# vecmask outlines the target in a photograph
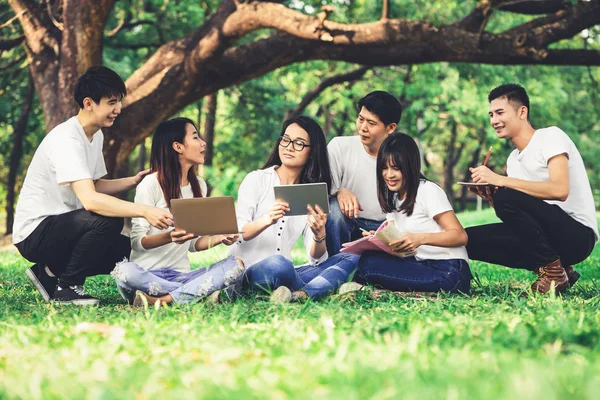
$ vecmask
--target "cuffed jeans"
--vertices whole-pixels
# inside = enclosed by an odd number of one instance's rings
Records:
[[[593,230],[574,219],[557,205],[553,205],[519,191],[500,187],[493,197],[496,214],[503,222],[466,228],[469,239],[467,246],[468,258],[515,268],[533,270],[551,263],[560,257],[562,265],[574,265],[586,259],[593,250],[596,240]]]
[[[115,279],[118,289],[122,296],[128,303],[132,302],[136,290],[140,290],[152,296],[163,296],[170,293],[175,303],[182,303],[196,302],[206,297],[215,291],[219,290],[232,283],[237,278],[242,275],[243,267],[237,263],[234,257],[229,257],[206,268],[201,268],[184,273],[168,268],[148,271],[133,262],[122,262],[117,264],[111,274]]]
[[[23,257],[32,262],[47,265],[53,274],[58,277],[61,284],[70,285],[83,285],[86,277],[101,274],[109,274],[114,267],[115,263],[130,255],[130,238],[120,234],[124,223],[123,218],[107,217],[81,209],[62,214],[46,217],[27,238],[15,245]]]
[[[380,288],[403,292],[436,292],[441,291],[453,293],[460,292],[470,294],[470,281],[472,277],[469,267],[468,262],[462,259],[438,260],[423,260],[419,261],[414,257],[399,258],[383,252],[368,251],[364,253],[360,259],[356,278],[358,282],[370,284]]]
[[[337,199],[334,197],[329,200],[329,214],[326,223],[326,244],[328,253],[330,257],[339,253],[343,243],[351,242],[362,237],[362,233],[359,228],[365,229],[366,231],[377,230],[383,221],[378,221],[362,218],[347,218],[342,212]]]
[[[244,276],[244,290],[256,290],[271,291],[280,286],[285,286],[294,291],[301,290],[307,293],[309,297],[316,299],[324,297],[338,288],[349,279],[350,275],[355,271],[358,263],[359,256],[345,253],[341,253],[330,258],[318,265],[305,265],[295,269],[291,261],[280,255],[273,255],[249,267]]]

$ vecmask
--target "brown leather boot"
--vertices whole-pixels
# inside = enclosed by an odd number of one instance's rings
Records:
[[[581,274],[575,270],[572,266],[565,266],[564,268],[568,278],[570,286],[572,287],[579,279],[581,275]]]
[[[554,282],[556,293],[561,293],[570,288],[569,280],[565,271],[561,264],[560,259],[557,260],[545,266],[539,268],[539,272],[537,280],[531,285],[531,291],[544,294],[550,291],[552,282]]]
[[[562,268],[564,268],[567,275],[570,286],[573,287],[577,281],[578,281],[581,276],[582,275],[571,266],[566,266]],[[539,275],[539,268],[531,272],[535,273],[533,274]]]

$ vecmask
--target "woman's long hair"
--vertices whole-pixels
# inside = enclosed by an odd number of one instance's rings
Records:
[[[421,173],[421,163],[419,150],[417,145],[411,137],[403,133],[398,132],[389,135],[383,142],[378,152],[376,172],[377,174],[377,181],[378,199],[383,212],[388,213],[395,211],[404,212],[408,216],[412,215],[419,186],[421,180],[427,180]],[[383,177],[383,169],[387,167],[388,162],[393,166],[399,170],[402,175],[402,185],[397,193],[399,198],[405,197],[399,209],[396,209],[396,192],[390,191]]]
[[[314,183],[323,182],[327,184],[328,191],[331,189],[331,174],[325,136],[321,128],[317,122],[310,118],[305,116],[299,116],[286,120],[283,124],[280,136],[281,137],[289,126],[293,124],[297,124],[308,133],[310,143],[309,152],[306,163],[302,169],[300,176],[300,183]],[[274,166],[279,166],[283,164],[279,155],[279,147],[280,139],[278,139],[268,160],[262,168],[265,169]],[[290,146],[294,145],[290,142]]]
[[[187,118],[178,117],[162,122],[157,128],[153,137],[150,160],[151,172],[157,172],[158,181],[163,192],[166,203],[170,208],[170,203],[171,199],[177,199],[182,197],[181,190],[182,172],[178,154],[173,147],[174,142],[184,144],[187,124],[191,124],[197,130],[193,121]],[[191,168],[188,172],[188,179],[191,185],[192,191],[194,197],[202,197],[199,181],[196,174],[195,168]]]

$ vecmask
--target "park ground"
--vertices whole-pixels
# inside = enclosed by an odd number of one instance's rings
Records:
[[[471,264],[474,277],[471,296],[438,295],[431,298],[412,298],[387,294],[374,301],[366,292],[354,298],[332,297],[324,301],[273,306],[262,297],[215,305],[204,303],[182,307],[134,309],[124,305],[110,276],[89,278],[87,291],[103,299],[101,307],[83,308],[45,304],[23,273],[30,264],[13,251],[0,252],[0,399],[104,399],[119,398],[142,399],[168,398],[261,399],[304,398],[325,399],[505,399],[509,398],[546,399],[597,399],[600,392],[600,247],[576,269],[582,273],[582,279],[563,296],[520,298],[519,294],[535,279],[531,273],[475,262]],[[194,255],[193,264],[200,267],[225,255],[227,250],[220,248]],[[494,216],[487,211],[459,215],[465,226],[491,221]]]

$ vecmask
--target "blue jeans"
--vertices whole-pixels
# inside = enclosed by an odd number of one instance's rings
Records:
[[[415,257],[399,258],[386,253],[369,251],[364,253],[360,259],[356,280],[362,283],[367,283],[375,286],[394,291],[408,292],[412,291],[419,292],[434,292],[443,291],[452,293],[461,292],[466,294],[470,293],[470,282],[472,278],[468,262],[462,259],[440,260],[425,260],[417,261]]]
[[[147,271],[136,263],[125,261],[117,264],[111,275],[115,278],[119,292],[128,303],[132,302],[136,290],[140,290],[152,296],[163,296],[167,294],[171,295],[175,303],[187,303],[201,300],[216,290],[220,290],[233,283],[235,279],[243,274],[243,267],[237,263],[234,257],[229,257],[206,268],[201,268],[185,273],[167,268]]]
[[[329,200],[329,214],[326,223],[326,244],[328,253],[330,257],[339,253],[343,243],[349,242],[361,238],[362,234],[360,228],[364,229],[368,231],[377,229],[383,221],[378,221],[362,218],[349,218],[344,215],[341,210],[337,199],[334,197]]]
[[[291,261],[280,255],[273,255],[253,265],[246,270],[244,281],[246,290],[256,290],[271,291],[280,286],[287,286],[291,291],[301,290],[307,293],[309,297],[316,299],[324,297],[338,288],[349,279],[349,277],[357,268],[359,256],[345,253],[341,253],[318,265],[305,265],[295,269]]]

